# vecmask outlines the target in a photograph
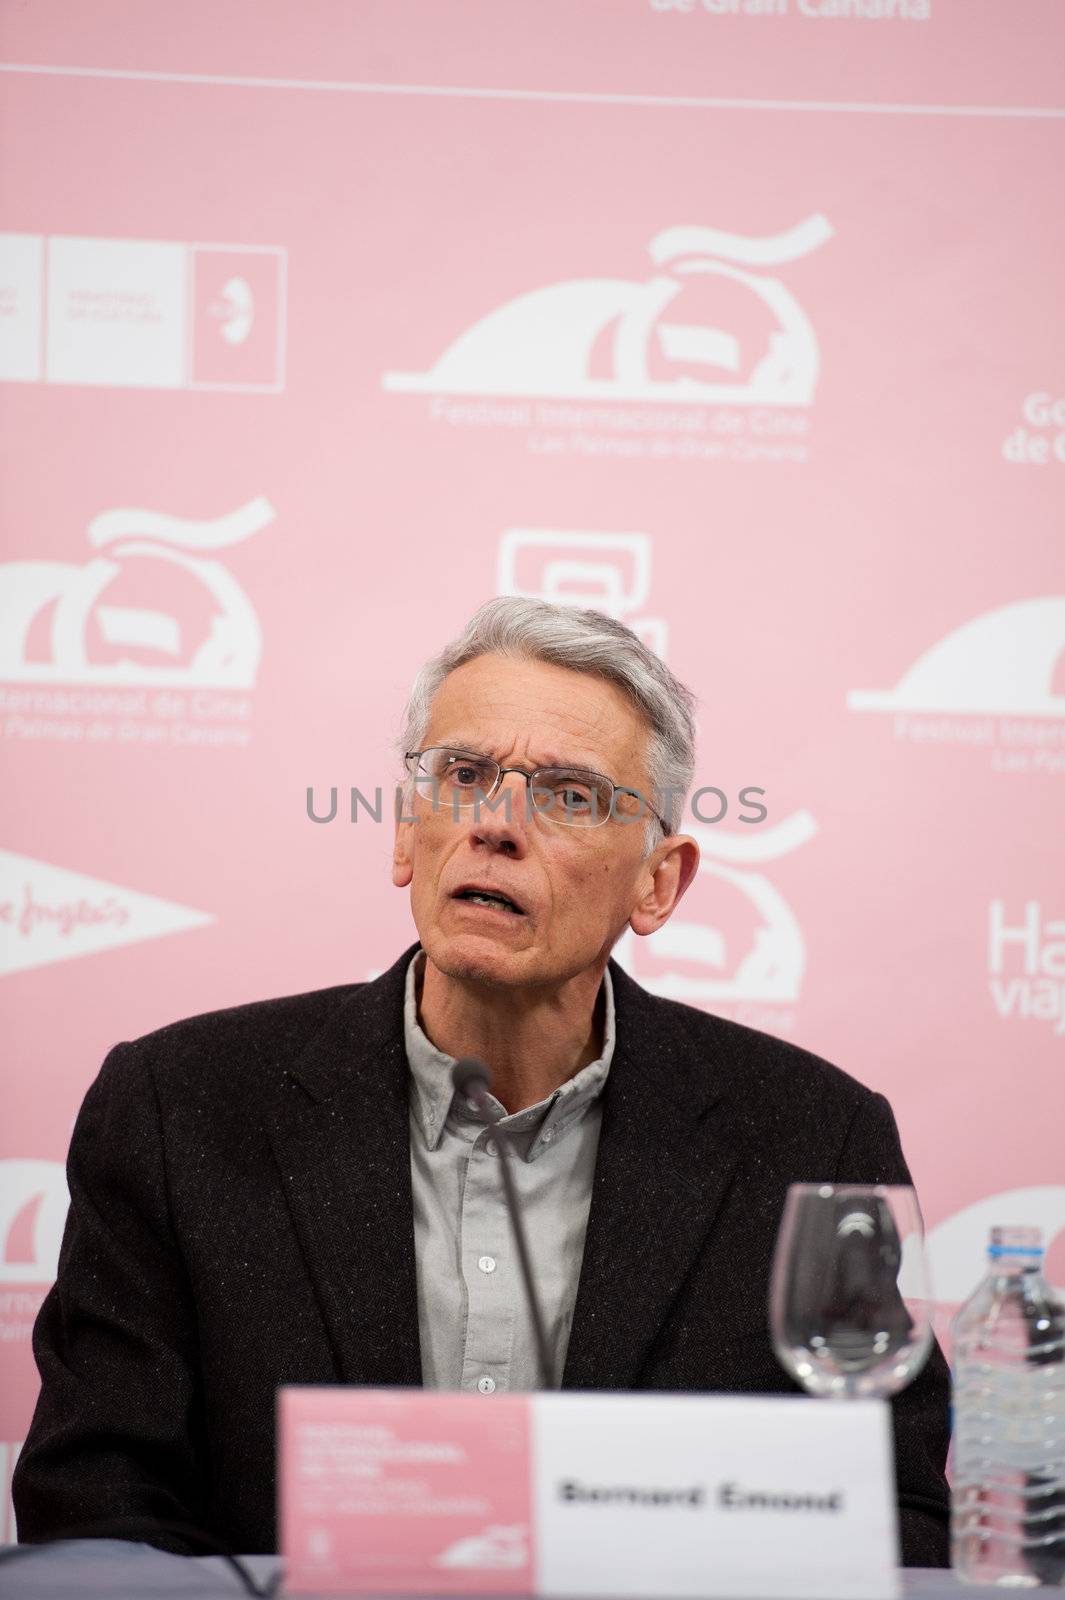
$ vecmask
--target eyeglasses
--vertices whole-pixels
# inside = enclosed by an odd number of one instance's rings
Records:
[[[531,771],[514,767],[503,767],[491,757],[447,747],[432,747],[422,751],[407,752],[404,758],[418,797],[431,799],[435,809],[499,809],[490,802],[500,787],[504,774],[516,773],[525,778],[532,809],[545,820],[565,826],[584,828],[600,826],[609,820],[634,821],[648,813],[664,823],[636,790],[618,786],[602,774],[574,767],[539,767]],[[618,812],[615,800],[619,794],[635,798],[640,808],[636,814]],[[503,796],[505,813],[509,820],[509,792]]]

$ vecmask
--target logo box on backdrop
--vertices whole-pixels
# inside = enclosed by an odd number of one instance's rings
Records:
[[[493,1395],[300,1386],[279,1391],[279,1522],[286,1591],[293,1594],[437,1594],[787,1597],[793,1600],[892,1600],[898,1593],[898,1542],[889,1408],[880,1401],[827,1402],[795,1397],[574,1394]]]

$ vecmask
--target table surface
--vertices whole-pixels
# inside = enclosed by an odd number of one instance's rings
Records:
[[[236,1572],[220,1557],[194,1558],[171,1555],[142,1544],[111,1540],[70,1541],[53,1547],[27,1546],[26,1553],[0,1561],[0,1597],[4,1600],[88,1600],[106,1596],[108,1600],[237,1600],[248,1593]],[[964,1585],[947,1569],[906,1569],[901,1575],[904,1600],[978,1600],[982,1597],[1001,1596],[1001,1590]],[[258,1555],[240,1558],[257,1585],[264,1590],[280,1569],[278,1557]]]

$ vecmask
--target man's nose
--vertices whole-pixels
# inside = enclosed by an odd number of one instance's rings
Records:
[[[474,806],[473,835],[492,848],[522,853],[527,846],[529,829],[533,820],[532,804],[527,780],[520,773],[508,773],[503,776],[499,787],[489,800],[479,800]]]

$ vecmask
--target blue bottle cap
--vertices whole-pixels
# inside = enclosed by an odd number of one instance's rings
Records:
[[[1043,1258],[1044,1252],[1042,1230],[1038,1227],[998,1226],[991,1229],[987,1254],[991,1260],[1006,1257],[1019,1257],[1034,1260]]]

